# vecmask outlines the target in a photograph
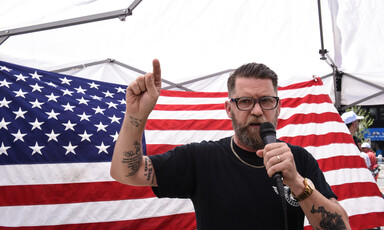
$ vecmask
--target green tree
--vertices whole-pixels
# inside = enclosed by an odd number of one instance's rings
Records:
[[[353,106],[346,110],[347,111],[354,111],[358,116],[362,116],[365,118],[359,121],[359,131],[355,133],[355,136],[360,139],[364,142],[368,141],[364,139],[364,134],[369,131],[367,129],[373,124],[374,120],[374,119],[370,117],[369,112],[366,110],[361,108],[361,106]]]

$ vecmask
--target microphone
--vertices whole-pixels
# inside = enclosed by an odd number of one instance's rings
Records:
[[[264,144],[266,145],[270,143],[275,143],[276,141],[276,132],[275,128],[273,124],[269,122],[265,122],[261,124],[260,129],[260,137],[261,137]],[[282,181],[282,176],[281,172],[278,172],[274,174],[273,177],[276,181],[278,180]]]
[[[273,124],[269,122],[265,122],[261,124],[259,132],[260,132],[260,137],[261,137],[264,144],[266,145],[270,143],[275,143],[276,141],[276,132],[275,128]],[[276,172],[273,176],[273,178],[276,182],[276,186],[281,200],[284,216],[284,225],[286,230],[288,229],[287,208],[287,206],[285,200],[284,186],[282,182],[282,173],[280,172]]]

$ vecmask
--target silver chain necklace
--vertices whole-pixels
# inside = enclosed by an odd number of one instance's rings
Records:
[[[260,166],[258,166],[250,164],[246,162],[242,159],[240,157],[236,152],[234,149],[233,145],[234,139],[234,135],[233,137],[232,135],[231,140],[230,146],[232,151],[237,158],[244,164],[251,167],[256,168],[264,168],[265,166],[266,165]]]

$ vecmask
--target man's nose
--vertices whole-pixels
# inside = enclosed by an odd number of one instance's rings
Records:
[[[259,103],[255,103],[254,107],[251,109],[251,114],[254,115],[258,116],[263,114],[263,111]]]

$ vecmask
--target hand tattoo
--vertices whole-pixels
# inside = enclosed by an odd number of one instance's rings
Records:
[[[335,212],[336,213],[331,213],[326,210],[323,206],[321,206],[316,210],[313,204],[311,211],[311,213],[321,213],[322,218],[320,222],[320,225],[321,229],[332,230],[343,230],[347,229],[345,224],[343,220],[342,219],[341,215],[340,215]]]

